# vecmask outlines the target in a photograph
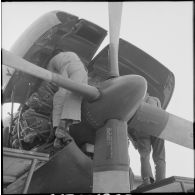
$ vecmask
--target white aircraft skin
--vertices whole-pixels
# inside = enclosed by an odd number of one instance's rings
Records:
[[[139,3],[134,2],[132,3],[128,2],[123,4],[123,10],[121,28],[121,37],[139,47],[148,53],[162,63],[174,73],[176,82],[174,93],[167,109],[167,111],[181,117],[193,121],[193,101],[192,58],[192,10],[191,12],[192,3],[188,2],[175,3],[165,2],[157,2],[153,3],[149,2]],[[35,20],[46,12],[54,10],[61,10],[78,16],[93,22],[101,26],[106,29],[108,29],[108,21],[105,20],[108,16],[106,3],[78,3],[45,3],[44,7],[39,5],[41,3],[9,3],[2,3],[2,47],[9,50],[11,46],[17,39],[20,34]],[[190,177],[194,177],[193,164],[193,151],[174,144],[172,143],[166,142],[167,170],[167,177],[169,176],[176,175]],[[129,150],[132,168],[135,174],[140,174],[139,157],[138,153],[132,149],[133,145],[130,145],[130,150]],[[104,42],[102,47],[108,43],[108,37]],[[15,21],[20,21],[15,29]],[[101,10],[101,14],[99,14],[99,10]],[[180,167],[186,167],[184,169]]]

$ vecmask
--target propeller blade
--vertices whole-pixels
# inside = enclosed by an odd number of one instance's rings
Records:
[[[122,6],[122,2],[110,2],[108,3],[109,13],[109,30],[110,40],[109,51],[110,75],[113,76],[119,76],[118,60],[118,56],[119,38],[120,28],[121,24]]]
[[[85,155],[78,147],[76,143],[73,141],[61,150],[56,153],[52,158],[52,159],[38,169],[33,174],[32,179],[28,191],[29,194],[54,193],[58,193],[63,194],[64,192],[69,193],[73,192],[78,193],[80,192],[91,193],[92,177],[91,171],[92,173],[93,164],[92,160]],[[9,191],[9,188],[6,192],[12,192],[11,186]]]
[[[129,169],[128,145],[127,127],[127,123],[123,121],[112,119],[113,120],[108,120],[105,126],[96,131],[95,146],[93,164],[93,193],[111,193],[122,192],[120,193],[130,192]]]
[[[100,93],[96,87],[91,86],[78,83],[75,82],[69,79],[64,79],[64,77],[60,75],[47,70],[36,65],[18,56],[17,56],[11,52],[8,51],[4,49],[2,49],[2,64],[6,65],[13,68],[31,75],[42,79],[47,81],[56,83],[59,86],[72,91],[80,94],[86,98],[92,100],[90,99],[94,100],[98,98],[100,94]]]
[[[137,130],[138,132],[142,132],[150,135],[164,139],[183,146],[188,148],[193,149],[193,123],[187,120],[181,118],[169,113],[164,110],[157,108],[146,103],[142,103],[142,104],[137,111],[135,115],[129,124],[129,130],[130,132],[132,127],[133,128]]]

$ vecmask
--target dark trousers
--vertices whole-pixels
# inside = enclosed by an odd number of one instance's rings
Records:
[[[142,179],[149,177],[153,179],[154,179],[151,168],[150,161],[150,157],[151,147],[153,151],[152,156],[155,166],[155,175],[156,181],[158,181],[164,179],[165,177],[166,164],[165,159],[165,151],[164,140],[151,136],[140,136],[137,141],[137,145],[140,156],[141,164],[141,173]]]

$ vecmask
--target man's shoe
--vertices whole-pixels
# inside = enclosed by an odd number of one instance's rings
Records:
[[[57,138],[64,138],[68,135],[66,135],[69,131],[69,127],[73,124],[73,120],[71,119],[61,119],[59,125],[56,130],[55,134]]]
[[[151,184],[150,178],[144,178],[144,179],[141,185],[138,186],[137,189],[140,189],[146,186]]]
[[[66,137],[66,135],[67,131],[63,128],[62,127],[58,127],[56,130],[55,135],[57,138],[62,138]]]
[[[66,137],[62,139],[65,146],[69,144],[72,140],[71,136],[67,137]]]
[[[62,139],[56,138],[55,137],[54,144],[53,143],[54,147],[55,148],[59,149],[64,147],[64,144]]]

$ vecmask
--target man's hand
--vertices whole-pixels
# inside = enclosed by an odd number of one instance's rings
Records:
[[[156,107],[161,108],[161,104],[160,100],[156,97],[148,96],[146,100],[145,99],[146,103],[147,103]]]

